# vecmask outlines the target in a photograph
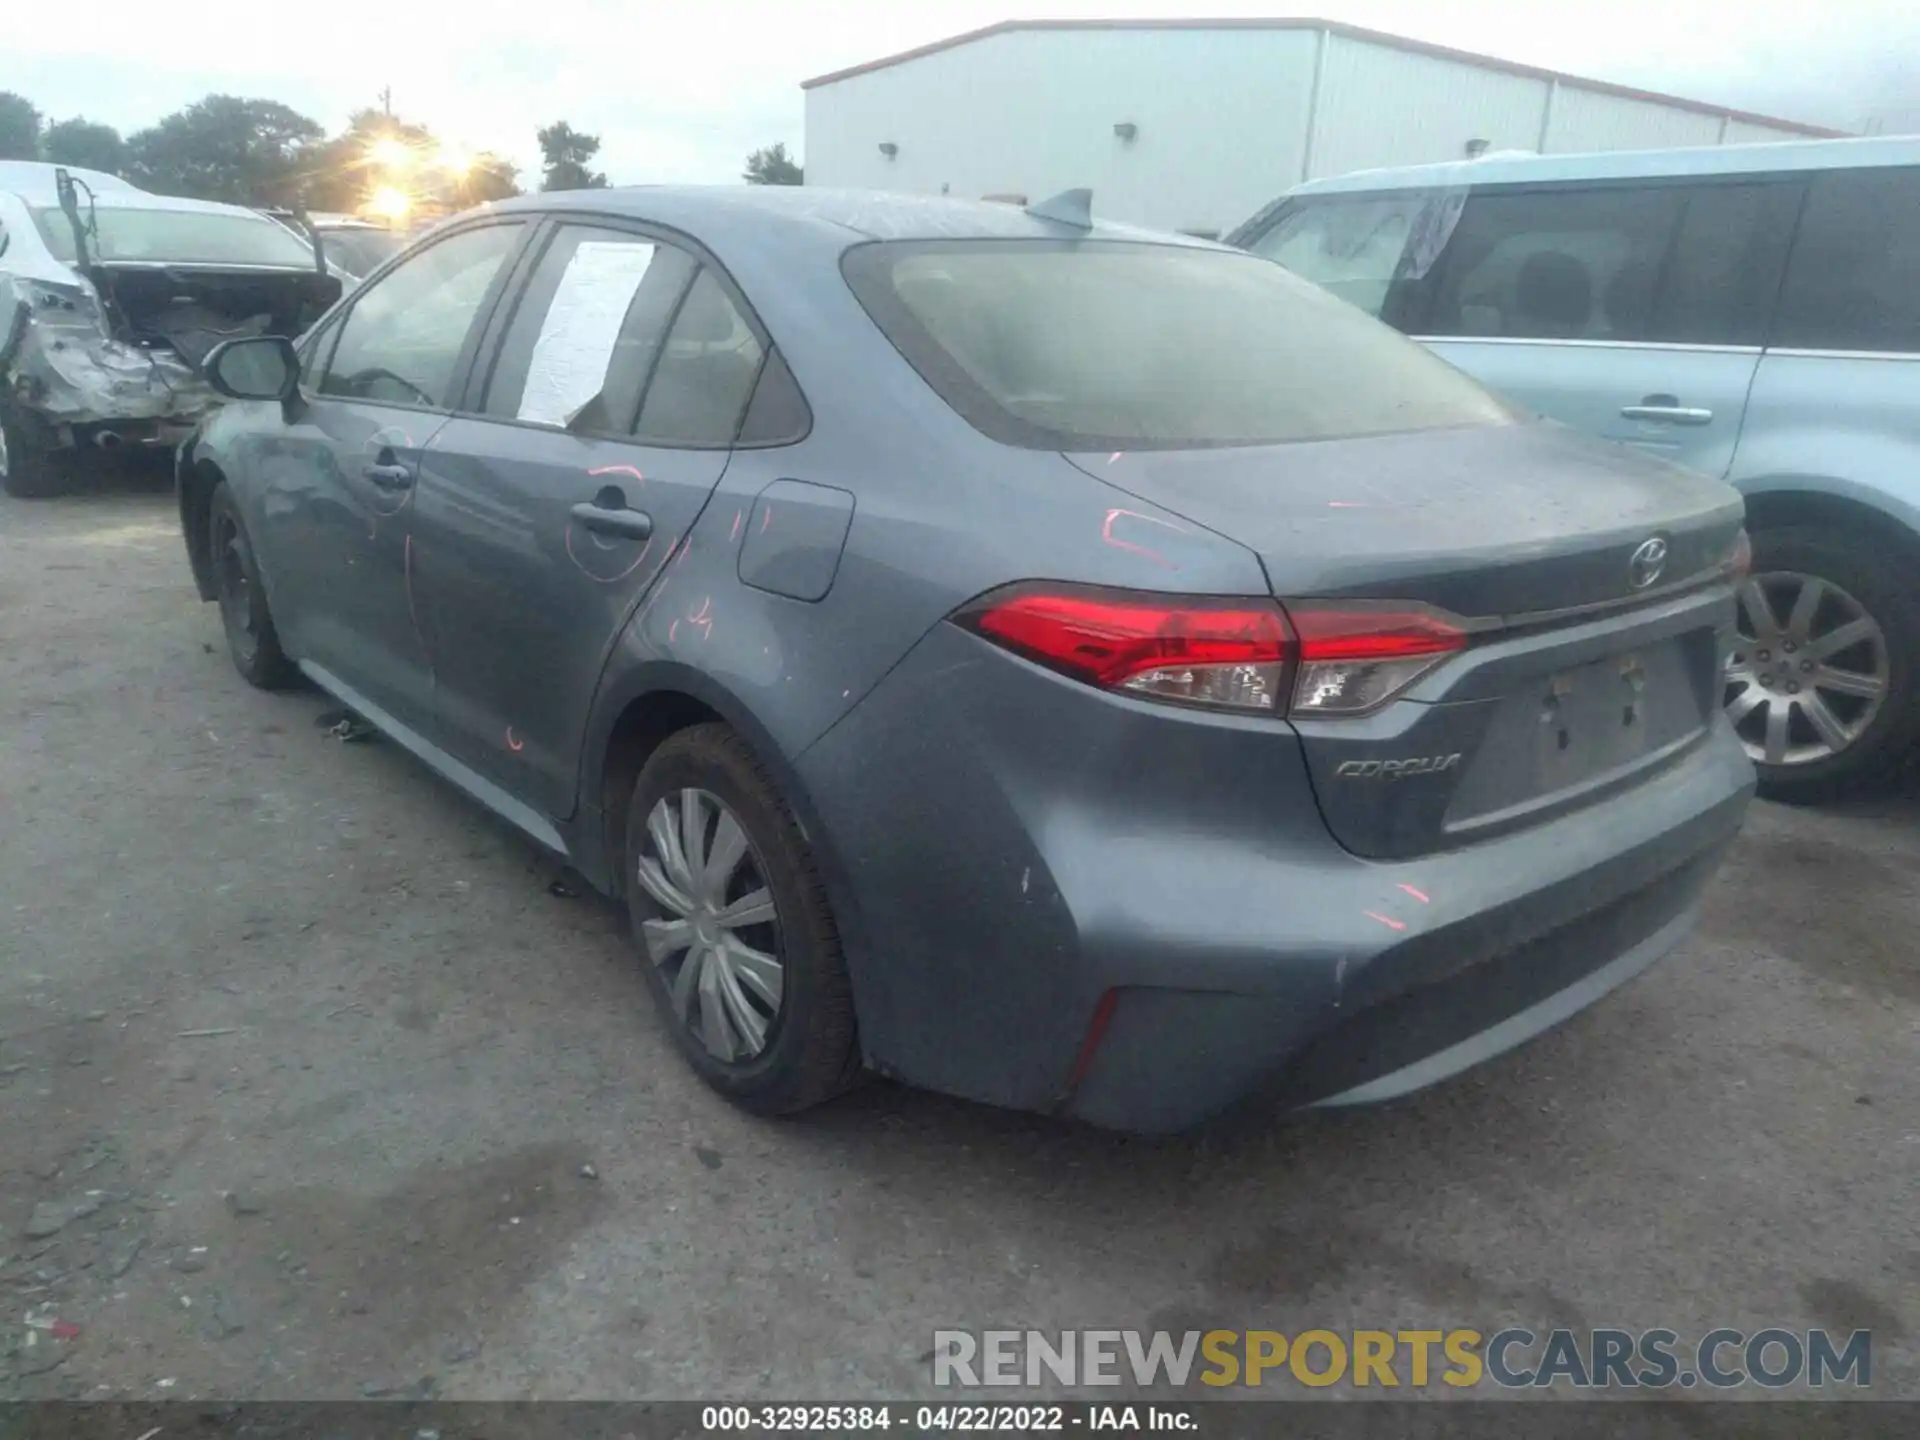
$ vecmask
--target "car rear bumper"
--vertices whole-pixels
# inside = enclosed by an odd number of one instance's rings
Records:
[[[1548,823],[1435,855],[1389,862],[1362,860],[1334,843],[1320,815],[1295,736],[1283,722],[1201,714],[1090,692],[942,625],[800,762],[848,914],[849,953],[867,1058],[884,1074],[993,1103],[1064,1112],[1103,1126],[1151,1132],[1182,1129],[1247,1098],[1288,1106],[1381,1100],[1450,1075],[1561,1021],[1655,961],[1679,942],[1753,792],[1752,769],[1722,720],[1648,781]]]

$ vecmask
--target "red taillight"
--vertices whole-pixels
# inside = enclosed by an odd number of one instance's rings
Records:
[[[1292,713],[1308,716],[1354,715],[1369,712],[1400,694],[1448,656],[1466,647],[1467,635],[1459,625],[1426,609],[1377,605],[1348,605],[1295,602],[1287,610],[1299,639],[1300,667],[1293,689]]]
[[[1030,584],[989,594],[956,616],[960,623],[1017,654],[1088,683],[1141,696],[1220,708],[1321,716],[1360,714],[1379,707],[1468,642],[1462,627],[1431,611],[1409,606],[1291,602],[1284,611],[1274,601],[1170,596]]]
[[[1221,600],[1048,587],[1024,588],[989,595],[956,618],[971,629],[1032,660],[1101,687],[1187,703],[1276,712],[1282,709],[1282,679],[1293,652],[1292,638],[1278,606],[1269,601]]]

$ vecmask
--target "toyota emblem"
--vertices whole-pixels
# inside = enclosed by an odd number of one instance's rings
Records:
[[[1654,584],[1662,575],[1668,555],[1668,545],[1664,539],[1656,536],[1641,543],[1632,554],[1629,561],[1629,577],[1631,587],[1635,590],[1643,590]]]

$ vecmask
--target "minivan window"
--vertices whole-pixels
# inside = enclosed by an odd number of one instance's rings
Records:
[[[1380,315],[1426,197],[1414,194],[1306,203],[1291,210],[1248,247],[1255,254],[1270,259],[1371,315]]]
[[[1920,168],[1829,171],[1813,177],[1782,293],[1771,344],[1783,347],[1920,354]]]
[[[1682,195],[1673,188],[1610,187],[1598,189],[1478,190],[1471,196],[1436,272],[1433,292],[1417,325],[1420,333],[1436,336],[1545,339],[1638,340],[1649,335],[1652,297],[1681,212]]]
[[[1038,449],[1159,449],[1279,443],[1507,422],[1514,413],[1478,384],[1381,324],[1286,270],[1251,255],[1138,242],[957,240],[873,243],[849,249],[842,265],[849,284],[880,328],[940,396],[977,429],[1003,443]]]

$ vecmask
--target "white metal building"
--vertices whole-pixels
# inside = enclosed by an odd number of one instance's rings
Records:
[[[1073,186],[1091,186],[1097,216],[1167,229],[1225,231],[1300,180],[1367,168],[1458,159],[1481,149],[1556,152],[1677,147],[1829,136],[1838,132],[1516,64],[1332,22],[1304,18],[1242,21],[1044,21],[1003,23],[804,82],[806,183],[970,197],[1023,195],[1035,200]]]

